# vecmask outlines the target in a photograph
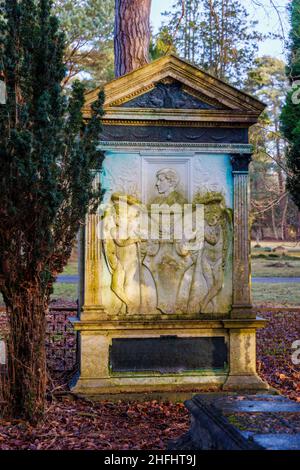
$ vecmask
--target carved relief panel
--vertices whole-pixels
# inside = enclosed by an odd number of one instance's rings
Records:
[[[103,303],[106,311],[113,317],[138,317],[153,316],[163,318],[172,315],[182,318],[224,317],[229,313],[232,302],[232,181],[229,155],[206,155],[188,152],[153,154],[142,152],[125,154],[108,154],[103,166],[102,183],[106,191],[102,222],[102,251]]]

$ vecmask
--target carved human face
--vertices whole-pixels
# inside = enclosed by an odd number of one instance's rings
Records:
[[[162,172],[157,174],[157,178],[156,187],[158,191],[159,194],[167,196],[172,192],[174,191],[176,186],[176,182],[166,174]]]

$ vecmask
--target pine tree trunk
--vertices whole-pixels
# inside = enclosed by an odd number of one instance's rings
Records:
[[[46,368],[45,345],[45,305],[44,300],[41,296],[39,286],[35,285],[34,287],[20,289],[16,292],[15,288],[9,303],[13,307],[8,309],[9,321],[8,354],[8,371],[7,400],[10,414],[15,417],[26,419],[34,423],[43,415],[46,390]]]
[[[115,37],[114,41],[115,51],[115,76],[120,77],[148,63],[149,59],[150,31],[150,22],[151,0],[115,0]]]

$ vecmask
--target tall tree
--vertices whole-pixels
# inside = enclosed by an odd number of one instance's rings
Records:
[[[251,135],[254,140],[256,152],[254,153],[255,168],[257,163],[264,161],[267,171],[263,174],[260,167],[260,174],[257,172],[252,175],[254,180],[259,179],[264,175],[264,182],[259,191],[261,195],[256,201],[253,197],[253,204],[262,206],[260,210],[265,211],[268,206],[269,211],[272,215],[272,225],[275,238],[285,239],[287,235],[287,216],[289,200],[286,188],[286,169],[285,152],[286,142],[280,131],[280,116],[284,103],[287,81],[285,73],[285,65],[282,60],[269,56],[264,56],[255,60],[254,68],[249,72],[246,83],[247,91],[255,95],[267,104],[267,109],[264,115],[260,119],[259,124],[252,129]],[[256,145],[260,140],[255,140],[258,135],[262,141],[262,145]]]
[[[87,82],[90,87],[98,86],[112,79],[114,75],[114,61],[113,40],[114,18],[114,0],[75,0],[53,0],[54,13],[58,16],[60,23],[60,27],[65,34],[65,42],[66,44],[64,58],[67,68],[67,73],[64,79],[64,84],[69,84],[80,73],[84,72],[84,76],[80,77]]]
[[[236,84],[241,84],[243,78],[246,78],[246,73],[251,67],[253,60],[258,49],[258,43],[262,39],[262,35],[255,30],[258,21],[249,21],[249,14],[246,9],[239,0],[204,0],[204,14],[202,26],[202,46],[201,63],[206,69],[219,78],[230,80]]]
[[[178,20],[182,15],[182,8],[183,0],[176,0],[173,5],[172,10],[163,14],[167,19],[162,28],[169,26],[171,30],[171,36],[174,36],[174,45],[181,56],[207,70],[218,78],[228,80],[235,84],[240,84],[253,64],[253,60],[258,47],[258,42],[264,37],[254,29],[257,23],[249,20],[249,15],[246,9],[239,0],[184,0],[185,8],[184,15],[178,25]]]
[[[114,46],[115,54],[115,76],[119,77],[144,65],[149,62],[149,50],[151,33],[150,24],[151,0],[115,0],[115,33]]]
[[[290,47],[289,63],[287,70],[287,75],[291,85],[292,89],[288,94],[286,98],[286,103],[281,116],[282,131],[289,143],[287,151],[287,163],[290,173],[287,180],[287,187],[294,201],[300,210],[300,106],[299,102],[300,90],[300,27],[300,0],[292,0],[290,7],[290,16],[291,28],[289,49]]]
[[[67,262],[79,227],[89,206],[99,201],[100,188],[93,188],[93,176],[91,170],[96,164],[101,166],[102,157],[96,149],[101,127],[103,95],[94,105],[90,121],[85,125],[81,111],[84,101],[84,86],[78,82],[74,83],[71,97],[67,100],[62,91],[61,85],[66,73],[64,62],[64,37],[59,31],[57,18],[51,15],[51,0],[6,0],[0,3],[0,63],[7,90],[7,103],[0,106],[0,174],[1,188],[0,225],[0,289],[6,305],[9,321],[8,356],[8,381],[6,385],[6,396],[12,416],[33,420],[43,413],[46,381],[45,356],[45,313],[54,281]]]
[[[201,40],[200,35],[202,8],[203,0],[175,0],[172,7],[172,11],[165,11],[163,14],[166,18],[156,38],[159,42],[166,29],[169,31],[169,35],[172,40],[172,46],[177,49],[178,53],[187,60],[196,63],[199,53],[201,45]]]
[[[156,36],[151,35],[150,48],[149,50],[150,60],[155,60],[159,58],[168,54],[173,53],[177,54],[176,47],[174,43],[174,37],[171,35],[170,30],[166,25],[160,29],[159,33],[155,35]]]

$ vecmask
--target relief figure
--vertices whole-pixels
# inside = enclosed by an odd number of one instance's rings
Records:
[[[140,251],[141,240],[139,234],[139,226],[141,207],[140,202],[131,196],[123,196],[119,194],[113,194],[111,198],[114,210],[114,225],[110,230],[110,236],[104,242],[104,251],[107,264],[111,273],[111,289],[122,302],[120,313],[125,313],[129,315],[139,315],[142,301],[141,282],[141,249]],[[120,203],[126,204],[127,220],[127,232],[128,236],[125,238],[119,233],[120,225]]]
[[[169,168],[165,168],[160,170],[156,173],[156,182],[155,186],[159,195],[151,201],[151,204],[165,204],[169,205],[178,204],[183,204],[188,203],[186,199],[177,189],[180,182],[180,178],[175,169]]]
[[[182,309],[182,303],[179,294],[182,281],[187,270],[192,266],[193,262],[192,258],[189,252],[182,250],[180,244],[171,242],[161,241],[155,254],[153,252],[148,252],[144,260],[143,264],[148,268],[152,275],[155,282],[157,293],[157,307],[162,313],[167,314],[185,313]]]
[[[180,289],[182,281],[186,272],[193,264],[193,260],[189,251],[185,249],[185,244],[180,240],[176,240],[175,233],[177,223],[182,224],[183,205],[187,203],[186,199],[177,189],[180,182],[179,176],[175,170],[171,168],[166,168],[159,170],[156,174],[156,187],[158,195],[152,202],[153,205],[158,205],[156,218],[153,209],[150,214],[151,224],[157,225],[157,230],[158,240],[148,243],[148,248],[143,263],[151,273],[155,283],[157,294],[157,308],[161,313],[170,314],[183,313],[182,306],[182,302],[180,298]]]
[[[200,313],[217,313],[217,297],[222,289],[224,281],[224,272],[230,237],[229,235],[230,227],[230,214],[224,204],[224,198],[221,194],[215,193],[208,194],[204,196],[199,196],[195,198],[195,203],[205,204],[205,219],[204,240],[203,249],[198,253],[190,294],[188,311],[193,314]]]
[[[188,201],[177,189],[181,179],[174,169],[166,168],[157,172],[155,186],[158,194],[152,203],[156,207],[151,211],[151,204],[146,207],[133,196],[113,194],[111,198],[111,207],[110,218],[112,222],[108,230],[110,236],[103,241],[104,255],[111,277],[109,281],[111,290],[120,301],[115,306],[119,315],[174,314],[198,316],[199,314],[218,313],[221,300],[220,294],[224,285],[225,268],[228,264],[228,255],[232,237],[232,223],[230,210],[226,208],[223,194],[216,192],[207,192],[195,196],[193,204],[202,204],[204,208],[204,241],[201,231],[190,232],[193,239],[185,240],[186,231],[179,236],[175,234],[176,226],[183,223],[184,205]],[[126,208],[127,232],[120,235],[120,227],[123,217],[119,208],[125,204]],[[141,217],[145,217],[147,229],[154,224],[158,236],[153,238],[145,229],[144,222],[141,228]],[[167,235],[166,225],[169,230],[169,238]]]

